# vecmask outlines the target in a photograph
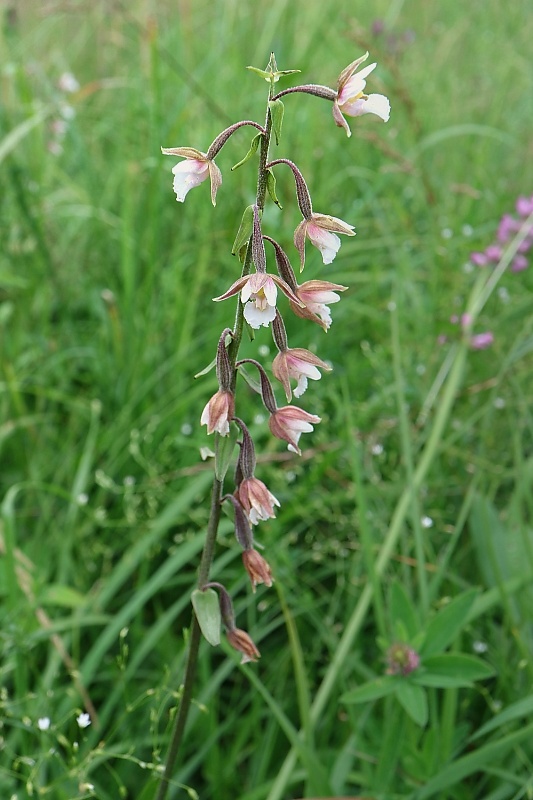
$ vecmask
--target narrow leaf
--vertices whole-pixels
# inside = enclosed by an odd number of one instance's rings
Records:
[[[284,112],[284,105],[281,100],[273,100],[269,101],[269,105],[272,122],[272,126],[276,141],[276,145],[279,145]]]
[[[213,646],[218,646],[220,642],[221,614],[220,609],[219,599],[216,591],[210,588],[204,591],[197,589],[193,591],[191,599],[195,614],[204,638]]]
[[[248,152],[243,159],[232,167],[231,172],[237,169],[244,164],[253,157],[256,152],[258,148],[259,143],[263,134],[259,132],[252,140],[250,148]]]
[[[493,667],[477,657],[472,655],[461,653],[446,653],[444,654],[423,658],[423,665],[427,671],[436,674],[443,676],[451,676],[464,679],[468,682],[471,681],[484,680],[491,677],[496,673]]]
[[[244,211],[239,228],[231,251],[234,256],[248,241],[252,233],[253,221],[253,206],[249,205]]]
[[[497,765],[497,760],[505,755],[523,740],[530,740],[533,736],[533,723],[506,737],[497,739],[471,753],[455,760],[447,765],[436,775],[429,779],[427,783],[413,795],[415,800],[426,800],[436,795],[449,787],[458,783],[475,772],[482,771],[489,765],[493,767]]]
[[[510,705],[498,714],[491,720],[481,727],[472,737],[473,740],[490,732],[514,720],[522,718],[530,718],[533,713],[533,693],[527,697],[520,700]]]
[[[414,638],[419,630],[419,622],[417,613],[415,608],[403,585],[399,581],[394,581],[391,587],[390,594],[390,603],[392,622],[395,635],[399,635],[396,629],[400,623],[406,633],[406,637],[409,641]]]
[[[223,481],[230,465],[233,453],[238,436],[238,430],[236,425],[230,425],[230,432],[228,436],[222,436],[215,432],[215,473],[218,480]]]
[[[195,379],[209,373],[216,365],[216,356],[206,367],[194,375]]]
[[[421,669],[411,676],[412,683],[430,688],[470,688],[474,685],[469,681],[463,678],[455,676],[442,675],[425,671]]]
[[[270,196],[274,203],[281,209],[283,209],[276,195],[275,186],[276,188],[276,180],[273,172],[269,169],[267,172],[267,188]]]

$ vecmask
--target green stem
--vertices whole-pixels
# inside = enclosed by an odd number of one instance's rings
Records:
[[[155,796],[155,800],[165,800],[181,745],[192,700],[201,638],[201,633],[197,619],[193,612],[191,625],[188,654],[180,703],[174,724],[162,778]],[[198,574],[198,588],[202,589],[209,580],[209,574],[214,555],[218,529],[221,513],[221,500],[223,489],[223,483],[214,476],[211,498],[211,508],[206,537]],[[265,203],[267,183],[267,175],[266,171],[272,124],[270,111],[267,107],[265,135],[261,138],[256,199],[257,206],[262,212]],[[228,352],[233,371],[233,392],[235,389],[237,371],[235,367],[244,329],[243,304],[238,300],[233,336]],[[242,276],[249,275],[252,265],[252,237],[250,237],[242,270]],[[268,95],[270,100],[272,93],[272,86]]]

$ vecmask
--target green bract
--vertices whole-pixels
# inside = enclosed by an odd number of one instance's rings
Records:
[[[203,591],[198,589],[194,590],[191,597],[192,604],[202,633],[206,640],[213,646],[218,646],[220,642],[221,614],[219,600],[217,592],[210,588]]]

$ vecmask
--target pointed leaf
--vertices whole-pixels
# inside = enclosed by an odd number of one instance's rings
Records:
[[[473,655],[462,653],[447,653],[423,658],[423,666],[427,671],[436,675],[460,678],[468,682],[482,680],[492,677],[495,673],[494,667],[477,657]]]
[[[270,196],[274,203],[281,209],[283,208],[277,198],[275,189],[276,185],[276,180],[274,174],[269,168],[266,172],[267,172],[267,188]]]
[[[243,159],[232,167],[231,172],[237,169],[248,161],[256,152],[258,148],[259,143],[263,134],[259,132],[252,140],[250,148],[248,152]]]
[[[473,687],[473,683],[461,677],[441,675],[433,673],[421,669],[411,676],[412,683],[429,688],[469,688]]]
[[[281,134],[281,130],[284,112],[284,105],[281,100],[272,100],[268,103],[272,121],[272,126],[276,141],[276,145],[279,145]]]
[[[208,365],[203,369],[194,375],[195,379],[209,373],[212,369],[216,367],[216,356],[215,356],[209,365]]]
[[[236,236],[231,252],[234,256],[248,241],[252,233],[253,223],[253,206],[249,205],[243,213],[239,229]]]
[[[272,73],[252,66],[247,66],[246,68],[252,72],[258,75],[264,79],[268,82],[271,82],[272,78]]]
[[[230,464],[239,433],[236,425],[230,425],[230,432],[228,436],[222,436],[216,432],[215,437],[215,475],[220,482],[224,479]]]
[[[400,680],[395,676],[384,676],[372,681],[364,684],[353,690],[349,691],[341,696],[340,701],[346,703],[361,703],[375,700],[395,692]]]
[[[466,624],[469,612],[478,593],[477,589],[472,589],[460,595],[453,600],[433,617],[427,626],[425,639],[420,653],[424,658],[441,652],[452,643]]]
[[[194,611],[203,635],[208,642],[213,646],[218,646],[220,642],[221,614],[219,600],[216,590],[209,588],[204,591],[197,589],[193,591],[191,598]]]
[[[391,585],[390,596],[390,603],[392,622],[393,628],[396,636],[400,639],[405,638],[408,642],[415,637],[420,628],[418,616],[414,605],[405,588],[400,582],[396,581]],[[395,629],[401,624],[406,633],[405,637],[401,636]]]
[[[426,725],[428,717],[428,709],[427,696],[425,691],[421,686],[413,684],[410,680],[403,680],[397,686],[395,692],[397,698],[404,709],[414,722],[423,727]]]

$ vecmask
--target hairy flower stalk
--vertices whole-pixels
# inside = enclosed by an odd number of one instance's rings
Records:
[[[304,267],[306,238],[320,251],[324,265],[332,262],[341,244],[337,234],[354,235],[353,226],[331,215],[314,213],[309,189],[298,166],[286,157],[268,161],[272,135],[279,144],[283,115],[282,95],[302,92],[333,103],[334,118],[338,125],[338,114],[357,115],[375,111],[370,96],[362,95],[366,77],[376,65],[356,73],[360,58],[341,73],[337,90],[309,83],[275,94],[274,87],[279,79],[298,70],[278,70],[273,53],[265,70],[249,68],[270,84],[264,125],[248,120],[237,122],[220,133],[205,152],[192,147],[162,148],[163,154],[183,158],[173,169],[175,198],[183,203],[189,191],[209,179],[213,206],[222,182],[222,170],[215,162],[229,138],[246,125],[257,129],[247,155],[233,168],[239,168],[258,153],[256,198],[245,210],[232,250],[241,265],[241,276],[228,280],[229,288],[213,300],[220,301],[236,296],[237,304],[233,328],[226,327],[219,337],[215,359],[218,388],[201,413],[200,421],[215,438],[215,464],[209,520],[198,575],[197,586],[192,599],[194,606],[183,686],[163,772],[154,800],[164,800],[179,751],[192,698],[199,650],[202,634],[213,647],[219,643],[219,626],[225,627],[228,643],[242,655],[241,663],[254,662],[261,656],[249,633],[236,627],[232,599],[223,584],[209,580],[223,502],[232,506],[236,541],[242,552],[242,561],[254,593],[258,585],[272,587],[272,568],[264,556],[255,548],[253,531],[273,518],[280,502],[256,475],[256,449],[247,424],[236,413],[238,379],[242,364],[253,364],[259,372],[259,395],[269,414],[267,433],[286,442],[290,451],[301,455],[299,441],[302,433],[311,433],[321,417],[294,405],[278,406],[272,384],[265,368],[253,358],[239,359],[239,351],[246,323],[252,330],[270,326],[278,352],[270,368],[283,387],[287,401],[304,394],[309,379],[316,380],[332,368],[315,354],[301,347],[289,347],[283,317],[286,311],[305,321],[317,323],[326,331],[332,324],[328,306],[340,300],[339,293],[348,287],[317,278],[298,285],[290,260],[280,245],[263,230],[263,213],[268,194],[277,205],[273,168],[283,163],[291,169],[295,180],[296,200],[303,219],[294,233],[294,242],[300,258],[300,269]],[[226,475],[234,460],[234,486],[230,492],[225,487]],[[274,247],[274,265],[269,269],[265,240]],[[235,460],[234,448],[237,443],[239,452]]]

